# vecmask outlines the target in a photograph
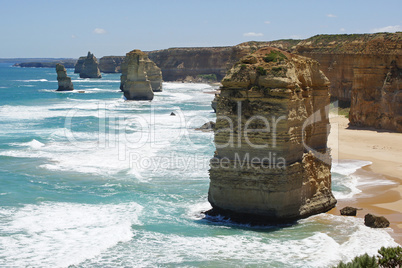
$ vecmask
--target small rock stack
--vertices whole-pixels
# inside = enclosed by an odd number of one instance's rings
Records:
[[[70,77],[67,76],[67,73],[65,68],[64,65],[60,64],[56,64],[56,68],[58,84],[58,88],[57,91],[70,91],[74,90],[73,84]]]

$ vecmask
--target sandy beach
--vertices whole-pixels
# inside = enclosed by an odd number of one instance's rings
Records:
[[[354,207],[361,208],[357,216],[363,218],[368,213],[385,216],[391,222],[391,226],[394,231],[393,236],[397,243],[402,244],[402,133],[397,133],[365,128],[349,127],[349,120],[344,116],[336,116],[332,115],[330,119],[331,125],[331,132],[329,138],[328,144],[332,149],[332,155],[335,160],[340,159],[344,160],[349,159],[370,161],[373,164],[367,166],[362,169],[357,171],[357,174],[371,177],[377,179],[386,179],[392,182],[392,184],[386,185],[369,185],[359,189],[363,192],[358,194],[352,200],[338,201],[337,207],[329,212],[339,215],[339,209],[349,205]]]

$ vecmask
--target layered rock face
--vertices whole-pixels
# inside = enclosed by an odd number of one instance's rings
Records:
[[[385,66],[373,68],[354,68],[354,77],[352,91],[352,100],[349,116],[350,124],[358,126],[365,126],[402,132],[402,69],[397,66],[396,61],[393,61],[390,67]]]
[[[99,59],[99,68],[101,72],[106,73],[121,73],[121,65],[124,60],[125,57],[123,56],[105,56]]]
[[[126,54],[126,57],[121,66],[122,73],[120,79],[120,89],[124,92],[124,85],[128,79],[129,65],[140,64],[144,70],[146,75],[146,79],[151,83],[151,87],[153,92],[162,92],[162,73],[160,68],[152,61],[148,58],[147,54],[139,50],[134,50]]]
[[[56,64],[56,68],[58,84],[58,88],[57,91],[70,91],[74,90],[73,85],[73,84],[70,77],[67,76],[67,73],[65,67],[61,64]]]
[[[402,46],[402,32],[398,33],[357,34],[351,35],[318,35],[302,41],[298,43],[294,50],[295,53],[315,59],[320,63],[322,70],[331,82],[330,91],[332,97],[341,101],[347,105],[351,102],[352,90],[354,86],[355,74],[359,75],[359,71],[355,72],[355,69],[370,69],[375,73],[384,73],[384,77],[375,83],[381,83],[385,77],[384,69],[390,69],[391,63],[395,61],[397,65],[401,66]],[[368,82],[365,86],[369,87],[371,86]]]
[[[151,82],[148,78],[147,71],[150,65],[148,62],[150,61],[146,54],[140,50],[134,50],[128,53],[127,53],[124,61],[122,65],[121,85],[120,87],[124,94],[127,100],[153,100],[154,94],[152,88]]]
[[[327,145],[328,129],[329,81],[321,71],[317,62],[308,58],[294,55],[272,48],[264,48],[244,58],[233,67],[222,81],[221,93],[217,98],[217,119],[214,131],[216,148],[215,157],[211,160],[210,185],[208,199],[213,208],[208,214],[222,214],[237,221],[255,223],[283,222],[292,221],[329,210],[335,206],[336,202],[331,191],[331,161]]]
[[[82,66],[84,62],[87,57],[85,56],[81,56],[83,57],[79,57],[79,58],[75,64],[75,68],[74,73],[80,73],[82,68]]]
[[[92,53],[88,52],[88,54],[83,63],[80,72],[80,78],[100,78],[102,77],[99,69],[99,64],[96,58]]]

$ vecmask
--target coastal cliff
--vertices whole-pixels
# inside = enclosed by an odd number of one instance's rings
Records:
[[[360,68],[354,68],[354,76],[351,100],[352,100],[349,116],[350,125],[363,126],[402,132],[402,68],[397,65],[396,61],[392,61],[390,66]]]
[[[57,64],[56,67],[57,78],[58,84],[58,89],[55,91],[70,91],[74,90],[73,85],[73,84],[70,77],[67,76],[67,73],[65,67],[61,64]]]
[[[121,85],[120,87],[123,92],[127,100],[153,100],[154,95],[151,82],[148,78],[147,73],[147,69],[150,65],[147,63],[150,61],[146,54],[140,50],[134,50],[128,53],[127,53],[124,61],[122,65]]]
[[[80,73],[80,78],[100,78],[102,77],[99,69],[99,64],[96,58],[92,53],[88,52],[87,56],[84,61],[81,68]]]
[[[290,49],[300,40],[277,40],[279,41],[263,42],[246,42],[235,46],[219,47],[199,47],[177,48],[172,48],[148,52],[149,58],[156,63],[157,66],[161,68],[164,81],[173,81],[182,80],[195,81],[199,78],[203,79],[203,75],[214,75],[217,81],[219,81],[223,78],[230,67],[242,57],[264,46],[271,46],[286,50]]]
[[[333,98],[342,101],[348,106],[351,100],[352,92],[352,87],[361,87],[361,85],[354,85],[355,77],[355,69],[363,69],[368,68],[375,72],[379,72],[384,75],[376,82],[383,82],[388,69],[390,68],[392,62],[396,62],[397,65],[401,66],[402,46],[402,32],[397,33],[358,34],[348,35],[318,35],[299,42],[295,48],[294,52],[298,54],[312,58],[319,62],[322,70],[331,82],[330,92]],[[371,86],[368,82],[365,86]]]
[[[123,56],[105,56],[99,59],[99,68],[102,73],[121,73],[121,65],[124,60],[125,57]]]
[[[331,191],[331,162],[327,145],[328,129],[329,81],[319,69],[319,63],[309,58],[290,54],[268,46],[240,59],[222,80],[221,92],[217,97],[217,120],[214,128],[216,151],[211,163],[208,199],[214,209],[206,213],[212,215],[224,215],[236,221],[262,224],[272,222],[283,222],[292,221],[330,210],[336,203]]]

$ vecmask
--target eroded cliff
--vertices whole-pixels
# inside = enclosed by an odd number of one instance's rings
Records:
[[[124,60],[125,57],[123,56],[105,56],[99,59],[99,68],[101,72],[106,73],[121,73],[121,65]]]
[[[212,215],[220,214],[241,222],[262,223],[291,221],[326,211],[334,207],[336,202],[331,191],[331,162],[327,145],[328,127],[329,81],[320,70],[318,62],[308,58],[294,55],[271,47],[263,48],[252,54],[241,59],[229,72],[222,81],[221,93],[217,98],[217,119],[214,131],[216,148],[215,157],[211,160],[210,185],[208,199],[214,209],[206,213]]]

